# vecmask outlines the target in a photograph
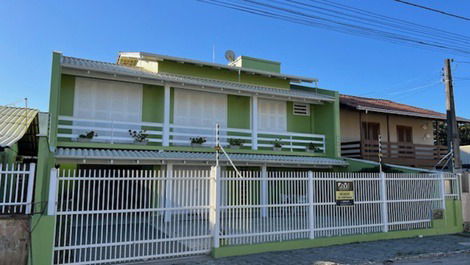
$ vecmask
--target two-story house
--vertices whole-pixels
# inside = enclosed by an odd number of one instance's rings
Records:
[[[172,166],[177,165],[207,166],[213,164],[215,157],[214,152],[216,123],[220,126],[219,136],[231,159],[239,166],[258,166],[266,168],[292,167],[301,168],[329,168],[346,166],[346,162],[340,159],[339,99],[337,92],[304,85],[317,81],[313,78],[282,74],[280,63],[251,57],[241,56],[227,65],[141,52],[121,52],[115,64],[65,56],[54,52],[50,105],[51,125],[50,138],[51,148],[55,153],[56,163],[73,168],[122,167]],[[226,163],[227,159],[222,155],[221,160]]]
[[[375,161],[379,160],[379,135],[381,139],[381,153],[382,161],[392,164],[422,168],[431,168],[444,165],[446,161],[441,161],[448,152],[447,147],[436,141],[436,130],[439,125],[445,123],[446,115],[438,112],[396,102],[390,100],[360,97],[348,95],[340,95],[341,113],[341,131],[342,153],[343,157],[356,158]],[[458,117],[458,122],[463,123],[469,123],[467,119]]]

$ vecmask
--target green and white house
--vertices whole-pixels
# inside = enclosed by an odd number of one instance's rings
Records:
[[[428,174],[422,179],[417,176],[398,178],[399,184],[388,185],[384,174],[361,176],[338,173],[372,166],[356,160],[345,160],[340,158],[339,92],[316,88],[317,79],[281,73],[281,65],[277,62],[242,56],[226,65],[142,52],[121,52],[116,63],[103,62],[64,56],[56,51],[53,55],[50,100],[50,123],[48,137],[40,137],[35,196],[38,205],[32,220],[35,228],[32,234],[32,264],[96,264],[211,253],[215,257],[387,238],[461,231],[461,220],[457,177]],[[365,190],[356,193],[357,205],[339,208],[334,201],[335,182],[342,179],[354,182],[354,186]],[[412,201],[418,193],[400,200],[387,201],[387,195],[396,196],[387,189],[407,189],[406,178],[421,184],[431,196]],[[229,155],[220,155],[220,167],[215,167],[216,124],[221,144]],[[429,209],[445,208],[444,220],[432,220]],[[403,218],[397,213],[404,205],[416,209],[416,213],[408,213]]]

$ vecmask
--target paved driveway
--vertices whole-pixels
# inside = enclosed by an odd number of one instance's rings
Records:
[[[453,255],[449,257],[429,257],[431,253],[445,253],[466,252],[470,253],[470,237],[466,237],[455,235],[442,236],[378,241],[372,242],[350,244],[337,246],[305,249],[277,252],[266,253],[243,256],[214,259],[207,257],[193,257],[177,260],[145,263],[146,265],[175,264],[229,265],[257,264],[278,265],[294,264],[297,265],[312,265],[318,261],[330,261],[342,264],[384,264],[384,261],[390,260],[392,264],[405,264],[409,265],[434,264],[431,262],[437,262],[436,264],[459,264],[470,264],[470,254],[464,254]],[[426,256],[424,257],[410,259],[412,256]]]

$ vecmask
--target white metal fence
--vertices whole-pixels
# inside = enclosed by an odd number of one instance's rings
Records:
[[[60,171],[53,169],[51,176],[51,184],[58,190],[57,209],[48,208],[50,212],[56,210],[56,231],[54,251],[54,264],[95,264],[197,254],[208,253],[211,247],[211,235],[209,229],[209,170],[188,171],[116,170],[78,170]]]
[[[29,164],[0,164],[0,215],[21,214],[30,214],[32,209],[33,192],[35,172],[35,163]]]
[[[425,228],[431,227],[432,209],[445,209],[445,197],[459,197],[458,176],[450,174],[400,174],[354,173],[291,172],[241,172],[243,178],[238,177],[235,172],[221,172],[220,240],[222,245],[250,244],[255,243],[324,237]],[[353,181],[355,202],[353,206],[337,206],[335,195],[337,181]]]
[[[299,171],[268,171],[265,167],[260,171],[242,171],[241,176],[232,171],[175,169],[169,164],[166,171],[140,170],[82,170],[64,171],[52,170],[51,179],[52,194],[59,197],[50,199],[49,212],[57,215],[54,254],[54,264],[95,264],[209,253],[212,247],[326,237],[414,229],[431,227],[431,210],[445,208],[445,198],[460,198],[458,175],[446,174],[390,174],[368,173],[330,173]],[[354,188],[354,206],[338,206],[335,199],[336,181],[352,181]]]

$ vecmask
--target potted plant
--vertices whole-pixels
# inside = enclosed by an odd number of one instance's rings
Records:
[[[319,147],[315,146],[316,145],[312,142],[310,142],[307,147],[307,149],[306,147],[307,152],[316,153],[321,153],[322,151]]]
[[[202,137],[193,137],[195,138],[190,138],[191,142],[191,147],[199,147],[204,143],[206,142],[206,138]]]
[[[229,148],[234,149],[241,149],[239,148],[243,145],[243,141],[242,139],[234,138],[229,138],[228,140],[229,144]]]
[[[134,143],[143,145],[148,143],[147,137],[149,136],[147,135],[145,130],[135,131],[137,130],[129,130],[129,132],[130,136],[134,139]]]
[[[78,140],[80,142],[90,142],[93,138],[98,136],[98,134],[97,134],[93,131],[89,131],[79,135]]]
[[[281,138],[276,139],[274,141],[273,150],[276,151],[281,151],[282,149]]]

